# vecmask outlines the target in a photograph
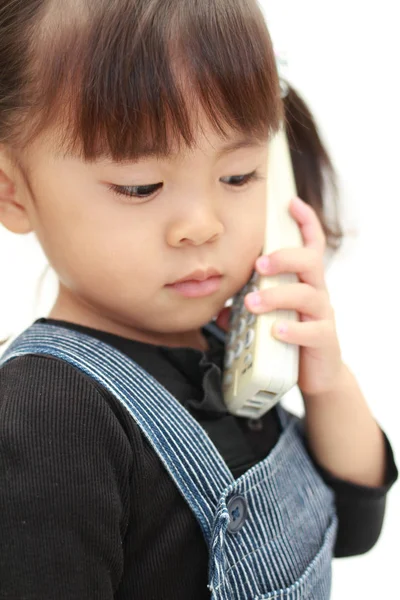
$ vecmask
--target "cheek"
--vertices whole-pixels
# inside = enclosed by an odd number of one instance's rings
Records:
[[[56,202],[42,203],[40,221],[37,231],[38,238],[49,261],[63,283],[70,288],[82,288],[111,286],[111,290],[129,279],[132,285],[135,279],[148,280],[150,272],[154,280],[157,264],[154,259],[161,254],[154,246],[157,235],[148,236],[150,231],[154,232],[154,223],[150,226],[137,217],[134,210],[130,207],[117,208],[112,204],[99,203],[97,208],[94,202],[85,204],[85,199],[81,197],[81,202],[75,197],[74,201],[59,196]],[[148,263],[153,264],[152,269],[148,269]]]
[[[246,203],[246,206],[242,208],[241,214],[237,216],[236,230],[239,234],[237,238],[243,251],[257,257],[264,243],[265,231],[266,204],[262,197],[258,196],[250,202]]]
[[[232,296],[242,287],[246,284],[255,266],[255,262],[262,250],[264,244],[265,228],[265,202],[256,197],[252,202],[247,203],[235,215],[234,222],[230,223],[231,239],[228,246],[232,249],[230,253],[232,279],[233,283]]]
[[[257,251],[257,257],[261,250],[264,245],[266,224],[266,194],[262,193],[257,199],[256,205],[254,211],[252,215],[252,226],[251,226],[254,237],[254,244]]]

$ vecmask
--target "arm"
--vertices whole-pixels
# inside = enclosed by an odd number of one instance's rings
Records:
[[[276,338],[291,344],[298,344],[300,353],[298,385],[303,395],[306,415],[304,420],[305,440],[311,456],[325,481],[335,493],[339,524],[337,555],[361,554],[371,548],[379,536],[384,514],[386,493],[398,476],[390,446],[372,415],[354,377],[342,360],[334,314],[325,280],[323,257],[326,245],[325,236],[318,217],[312,207],[297,199],[291,203],[290,210],[301,228],[304,248],[285,248],[257,260],[256,269],[262,275],[276,275],[280,273],[297,273],[299,283],[277,286],[259,293],[256,304],[252,302],[254,294],[246,297],[246,307],[257,314],[277,309],[296,310],[300,316],[300,321],[276,321],[271,332]]]
[[[339,378],[337,385],[331,392],[313,396],[302,394],[307,410],[304,420],[304,426],[307,446],[317,469],[325,482],[334,491],[339,524],[334,557],[347,557],[362,554],[369,551],[376,543],[381,533],[385,514],[387,493],[398,477],[398,473],[390,443],[373,418],[353,375],[344,367],[343,377]]]
[[[336,477],[359,485],[375,487],[381,486],[385,483],[386,463],[386,453],[384,436],[379,426],[373,417],[354,376],[347,366],[343,364],[342,374],[337,380],[333,389],[314,396],[303,394],[305,406],[305,424],[307,439],[310,451],[317,462],[327,471]]]

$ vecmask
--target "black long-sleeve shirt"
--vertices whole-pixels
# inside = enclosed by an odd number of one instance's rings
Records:
[[[151,600],[204,600],[210,596],[207,587],[208,553],[199,525],[157,456],[129,414],[109,392],[72,366],[58,359],[41,355],[20,357],[3,366],[0,372],[0,600],[61,600]],[[221,378],[224,345],[211,336],[208,353],[186,348],[168,348],[146,344],[66,322],[40,319],[46,322],[83,332],[116,347],[141,365],[179,400],[207,432],[236,478],[267,455],[280,437],[280,425],[274,408],[257,422],[235,417],[228,413],[222,401]],[[385,486],[369,488],[336,479],[316,465],[323,478],[335,493],[339,524],[335,556],[348,556],[365,552],[374,545],[381,531],[387,492],[398,476],[390,444],[386,438],[387,470]]]

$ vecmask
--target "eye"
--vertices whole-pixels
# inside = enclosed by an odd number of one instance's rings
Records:
[[[245,175],[240,175],[223,178],[222,181],[228,185],[235,187],[243,187],[252,181],[257,181],[263,179],[259,174],[257,170]]]
[[[138,186],[119,186],[113,184],[109,186],[109,189],[116,194],[120,196],[125,196],[139,199],[145,199],[149,198],[159,189],[163,186],[163,183],[157,183],[157,184]]]
[[[151,198],[157,190],[163,187],[163,182],[155,184],[136,186],[121,186],[113,184],[108,186],[111,191],[119,196],[123,196],[133,198],[140,200],[145,200]],[[252,181],[264,179],[258,174],[258,170],[245,175],[239,175],[223,178],[221,181],[232,187],[243,187]]]

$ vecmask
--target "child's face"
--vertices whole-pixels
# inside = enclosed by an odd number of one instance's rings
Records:
[[[50,262],[60,278],[60,294],[51,316],[73,321],[134,338],[167,344],[174,339],[174,334],[193,331],[210,320],[247,280],[263,245],[266,184],[267,142],[219,154],[223,147],[242,138],[237,134],[225,141],[208,128],[204,128],[205,134],[198,134],[196,149],[190,152],[183,147],[181,153],[166,159],[147,158],[137,163],[116,164],[105,160],[90,164],[76,158],[58,156],[53,153],[49,139],[40,138],[26,157],[25,162],[31,175],[31,190],[21,182],[19,195],[26,209],[27,215]],[[219,289],[207,296],[188,298],[167,285],[198,270],[214,268],[222,275]],[[141,199],[119,196],[109,186],[152,186],[159,183],[164,185],[148,198]],[[228,184],[239,180],[233,177],[248,174],[256,170],[262,178],[238,188]],[[134,190],[143,196],[151,190]]]

